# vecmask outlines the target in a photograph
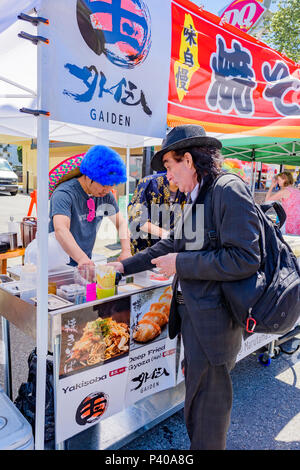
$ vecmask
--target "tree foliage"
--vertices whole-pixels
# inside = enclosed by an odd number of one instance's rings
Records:
[[[17,149],[18,160],[21,164],[22,162],[22,146],[18,146]]]
[[[278,9],[274,14],[266,17],[264,24],[265,29],[262,37],[263,41],[268,43],[272,47],[296,62],[300,61],[300,0],[275,0],[278,4]]]

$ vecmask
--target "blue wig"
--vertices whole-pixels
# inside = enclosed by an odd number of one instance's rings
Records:
[[[121,183],[125,183],[127,179],[126,174],[126,167],[122,159],[118,153],[106,146],[98,145],[91,147],[85,155],[81,163],[80,170],[81,173],[87,176],[92,180],[97,182],[104,186],[110,186],[117,185]]]

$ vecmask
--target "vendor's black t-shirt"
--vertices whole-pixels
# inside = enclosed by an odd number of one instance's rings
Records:
[[[50,199],[49,228],[49,232],[54,232],[53,219],[53,215],[64,215],[69,217],[71,222],[70,226],[70,230],[75,240],[82,250],[91,258],[92,252],[99,227],[104,216],[111,216],[120,211],[114,197],[111,193],[103,197],[93,197],[95,204],[95,211],[96,215],[92,222],[88,222],[87,217],[90,211],[87,205],[87,200],[91,198],[86,194],[76,177],[70,180],[62,183],[55,189]],[[74,266],[77,264],[72,258],[70,264]]]

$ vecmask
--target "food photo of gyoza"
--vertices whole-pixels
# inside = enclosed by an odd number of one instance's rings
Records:
[[[131,318],[130,333],[131,339],[130,348],[133,349],[140,347],[152,341],[155,341],[163,339],[167,337],[167,326],[169,319],[170,306],[172,295],[171,286],[167,286],[150,290],[149,291],[131,296]]]

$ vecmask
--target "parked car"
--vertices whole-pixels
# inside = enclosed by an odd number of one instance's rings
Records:
[[[0,191],[6,191],[10,192],[11,195],[14,196],[18,193],[18,176],[13,170],[8,161],[4,158],[0,158]]]

